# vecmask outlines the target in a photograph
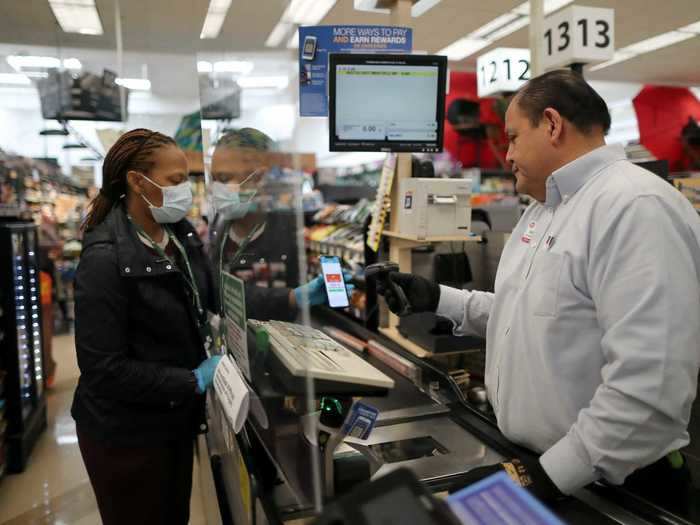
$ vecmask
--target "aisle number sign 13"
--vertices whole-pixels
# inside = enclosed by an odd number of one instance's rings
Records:
[[[575,63],[588,63],[605,61],[613,58],[615,46],[614,41],[614,9],[578,6],[572,6],[556,13],[544,20],[543,65],[545,70],[569,65]]]
[[[477,88],[479,98],[500,93],[517,91],[530,77],[530,50],[517,48],[498,48],[478,57],[477,62]]]

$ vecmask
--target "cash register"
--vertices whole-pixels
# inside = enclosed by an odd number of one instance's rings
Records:
[[[316,395],[386,395],[389,389],[394,388],[394,381],[366,361],[361,356],[341,345],[324,333],[309,326],[280,321],[266,321],[248,320],[249,327],[256,332],[264,331],[267,336],[268,356],[268,367],[289,393],[305,394],[307,378],[312,378]]]

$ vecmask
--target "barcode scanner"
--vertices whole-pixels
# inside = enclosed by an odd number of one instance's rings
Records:
[[[404,291],[398,284],[392,281],[389,277],[391,273],[399,271],[399,265],[391,261],[385,261],[366,266],[365,272],[365,278],[374,278],[382,282],[385,290],[391,290],[399,303],[397,315],[402,316],[408,315],[412,313],[412,309]]]

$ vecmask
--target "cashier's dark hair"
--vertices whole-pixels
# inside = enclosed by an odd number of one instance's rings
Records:
[[[611,118],[607,105],[600,95],[585,81],[582,75],[571,70],[562,69],[545,73],[528,81],[516,94],[513,100],[527,116],[532,126],[538,126],[546,108],[552,108],[556,110],[582,133],[589,134],[596,128],[601,128],[604,134],[608,133],[611,123]]]
[[[104,160],[102,169],[103,185],[98,194],[91,203],[89,211],[83,224],[83,229],[88,230],[102,223],[112,208],[116,205],[127,195],[127,172],[133,170],[148,174],[154,165],[153,155],[158,149],[168,146],[176,146],[175,141],[170,137],[160,133],[143,128],[138,128],[123,134],[109,150]]]

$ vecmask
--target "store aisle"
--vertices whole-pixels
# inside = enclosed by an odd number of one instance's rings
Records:
[[[75,356],[74,340],[72,336],[54,337],[54,357],[58,364],[55,386],[48,393],[48,428],[39,440],[24,473],[8,476],[0,481],[0,525],[19,525],[39,523],[49,525],[53,524],[98,525],[100,521],[95,499],[82,460],[78,446],[74,422],[70,414],[70,408],[79,373]],[[207,522],[204,517],[198,480],[198,472],[195,471],[190,524],[203,525]]]

